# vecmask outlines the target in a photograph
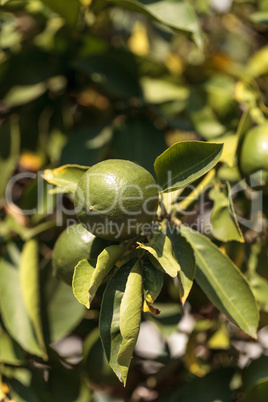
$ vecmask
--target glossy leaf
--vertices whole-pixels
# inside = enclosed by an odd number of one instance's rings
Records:
[[[222,144],[207,143],[199,141],[186,141],[184,142],[179,142],[170,147],[156,159],[154,166],[158,181],[164,191],[174,191],[184,187],[201,177],[217,164],[220,158],[222,151]]]
[[[60,167],[52,170],[50,169],[46,169],[43,174],[43,178],[48,182],[52,184],[56,185],[64,189],[65,191],[75,193],[77,184],[82,176],[90,167],[85,166],[75,165],[64,165]]]
[[[3,258],[0,262],[0,298],[1,314],[5,327],[13,338],[15,339],[24,350],[30,353],[38,356],[45,357],[44,350],[40,346],[35,334],[32,324],[26,309],[23,298],[21,286],[19,278],[19,272],[17,268],[5,260]]]
[[[230,186],[228,182],[225,187],[215,187],[209,192],[209,196],[214,202],[214,203],[210,218],[213,229],[213,233],[214,237],[220,240],[225,242],[232,241],[244,242],[244,238],[239,226],[233,204]]]
[[[119,349],[117,359],[121,376],[121,381],[126,385],[127,376],[132,356],[137,340],[140,328],[141,316],[141,311],[143,299],[142,290],[142,270],[140,260],[138,260],[132,268],[128,277],[125,290],[120,307],[120,316],[119,325],[122,338],[122,342]]]
[[[108,284],[103,295],[99,323],[100,335],[103,346],[108,362],[119,379],[121,379],[121,374],[119,365],[117,359],[118,354],[122,341],[122,336],[120,330],[120,309],[121,303],[125,290],[128,277],[132,268],[136,261],[133,260],[123,266],[113,275]]]
[[[75,0],[68,0],[68,1],[67,5],[65,0],[56,0],[58,1],[50,0],[43,0],[41,1],[45,4],[50,8],[61,16],[67,23],[67,24],[71,26],[75,26],[77,22],[80,8],[80,4],[79,1]]]
[[[102,281],[114,266],[125,250],[124,248],[116,245],[112,245],[104,249],[99,255],[95,264],[91,261],[85,260],[80,261],[75,268],[73,279],[73,288],[74,294],[80,303],[84,304],[89,310],[90,305]]]
[[[181,231],[193,248],[197,264],[196,279],[199,285],[207,296],[216,307],[247,334],[256,339],[256,332],[259,318],[259,314],[253,294],[249,285],[246,279],[230,259],[215,245],[205,236],[185,226],[181,226]]]
[[[149,2],[144,0],[139,1],[135,0],[107,0],[105,1],[110,2],[132,11],[144,14],[167,26],[176,30],[187,32],[192,34],[193,38],[198,46],[202,49],[203,41],[197,18],[193,9],[189,2],[185,0],[177,0],[176,2],[168,1],[159,1],[153,0]]]
[[[38,244],[36,240],[30,240],[25,243],[22,250],[20,263],[19,268],[19,275],[22,293],[23,300],[28,314],[34,329],[40,346],[46,355],[45,342],[44,341],[42,324],[41,319],[41,301],[40,294],[39,275],[38,252]]]

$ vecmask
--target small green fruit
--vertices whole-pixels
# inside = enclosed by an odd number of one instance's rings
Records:
[[[82,177],[78,183],[74,201],[75,209],[78,219],[90,232],[99,237],[109,240],[126,240],[134,237],[149,227],[157,211],[159,200],[159,194],[157,185],[152,175],[144,168],[130,161],[113,159],[109,159],[99,163],[90,168]]]
[[[95,259],[103,249],[109,245],[110,243],[94,236],[93,234],[89,232],[80,224],[77,224],[70,226],[63,231],[57,240],[54,248],[52,261],[54,274],[59,279],[70,285],[72,284],[72,280],[74,269],[78,262],[83,259]]]
[[[247,182],[254,185],[254,177],[255,181],[259,180],[262,186],[266,186],[268,183],[268,123],[265,124],[258,126],[252,129],[246,134],[242,141],[238,158],[238,164],[241,176],[246,178]],[[249,180],[251,175],[253,178],[253,182]]]

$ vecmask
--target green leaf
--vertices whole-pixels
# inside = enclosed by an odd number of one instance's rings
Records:
[[[187,87],[182,85],[178,86],[178,84],[167,81],[160,79],[155,79],[148,77],[143,77],[141,81],[142,88],[144,93],[145,100],[149,103],[157,103],[155,104],[176,100],[186,100],[189,95],[189,91]]]
[[[261,11],[253,13],[250,17],[251,19],[254,23],[268,25],[268,11]]]
[[[152,304],[157,298],[160,293],[163,286],[163,273],[154,267],[150,260],[144,260],[143,263],[143,273],[144,283],[143,283],[145,294],[145,300],[149,303],[147,304]]]
[[[246,279],[230,259],[216,246],[205,236],[185,226],[181,226],[181,234],[185,236],[193,248],[197,264],[196,279],[199,285],[210,300],[216,307],[247,334],[256,339],[256,332],[259,319],[259,315],[255,299],[248,283]]]
[[[32,354],[42,357],[46,357],[43,348],[41,348],[38,341],[37,341],[35,333],[24,303],[19,277],[19,270],[7,261],[3,259],[0,262],[0,294],[1,316],[6,329],[10,334],[19,344],[24,350]]]
[[[83,259],[75,266],[72,284],[73,290],[74,295],[79,302],[88,308],[90,307],[89,302],[89,288],[94,271],[95,270],[94,261],[92,260]]]
[[[246,397],[242,400],[245,402],[250,402],[254,401],[259,402],[265,402],[267,401],[268,389],[268,378],[261,380],[255,384],[245,396]]]
[[[161,232],[154,234],[152,244],[151,246],[147,246],[139,242],[139,247],[149,252],[159,263],[164,271],[173,278],[177,276],[178,273],[181,269],[176,253],[173,247],[171,239],[165,234]]]
[[[268,70],[268,46],[264,46],[264,47],[257,51],[251,58],[246,69],[245,73],[250,76],[254,78],[267,74]]]
[[[170,191],[174,191],[184,187],[201,177],[217,164],[220,158],[223,148],[222,144],[207,143],[199,141],[186,141],[184,142],[178,142],[169,148],[156,159],[154,166],[158,181],[165,192]]]
[[[7,185],[13,171],[15,171],[20,150],[20,132],[18,122],[15,116],[10,119],[9,123],[3,124],[1,127],[1,138],[0,161],[0,169],[1,173],[0,188],[0,200],[4,198],[6,190],[8,190]],[[4,152],[6,148],[6,153]]]
[[[243,389],[246,393],[247,392],[254,388],[254,386],[264,380],[267,381],[268,379],[268,357],[263,355],[257,359],[254,360],[247,366],[242,370],[242,377]]]
[[[136,261],[137,260],[132,260],[124,265],[113,275],[108,284],[103,295],[99,323],[100,335],[103,346],[108,362],[119,379],[121,378],[120,368],[117,359],[118,354],[122,341],[122,336],[120,330],[120,308],[128,277],[132,268]]]
[[[19,275],[22,293],[23,300],[28,314],[36,334],[37,339],[39,343],[40,347],[44,352],[44,357],[46,354],[46,350],[41,319],[41,303],[40,296],[39,275],[38,252],[38,242],[35,240],[30,240],[25,243],[22,250],[20,263],[19,268]]]
[[[85,307],[77,301],[72,292],[71,287],[63,282],[56,279],[50,274],[49,281],[46,283],[44,291],[45,295],[44,301],[45,307],[45,312],[46,316],[44,321],[48,323],[47,328],[47,335],[50,342],[55,342],[70,334],[83,318],[85,314]]]
[[[67,192],[75,193],[77,185],[82,176],[89,168],[88,166],[73,165],[67,164],[52,170],[50,169],[46,169],[43,174],[43,178],[48,182],[56,185],[62,188]]]
[[[89,307],[90,309],[90,304],[94,297],[98,288],[102,282],[105,277],[115,265],[124,252],[125,248],[118,245],[113,245],[105,248],[99,255],[97,259],[97,263],[90,282],[89,291],[88,289],[89,295]]]
[[[12,107],[23,105],[32,101],[38,98],[47,91],[47,87],[46,83],[43,82],[32,85],[20,86],[13,86],[9,91],[5,97],[3,101],[7,106]]]
[[[9,335],[0,325],[0,363],[5,363],[11,365],[21,365],[25,363],[25,358],[23,350],[20,347]]]
[[[182,303],[184,304],[188,296],[193,283],[193,281],[195,274],[195,258],[191,246],[184,237],[182,237],[176,227],[171,228],[167,228],[166,233],[160,232],[154,234],[151,246],[147,246],[143,244],[139,243],[140,248],[147,250],[151,255],[160,265],[163,270],[172,277],[178,276],[180,297]],[[153,260],[150,261],[155,265]]]
[[[178,232],[173,234],[172,239],[172,244],[178,259],[180,263],[181,269],[178,273],[178,284],[180,295],[180,299],[182,304],[184,304],[189,294],[192,287],[194,278],[196,273],[196,263],[193,250],[189,242]]]
[[[268,280],[262,277],[262,276],[255,272],[251,272],[248,278],[254,295],[260,310],[266,312],[268,312],[268,300],[267,296],[268,292]],[[265,267],[267,270],[267,265]]]
[[[87,260],[83,260],[79,262],[75,268],[73,279],[73,288],[74,294],[78,301],[89,309],[92,301],[102,281],[114,266],[121,256],[125,250],[123,247],[117,245],[113,245],[106,248],[99,254],[96,264],[93,264],[93,262]]]
[[[64,0],[42,0],[42,2],[48,6],[50,8],[57,13],[66,21],[68,25],[73,26],[75,26],[77,22],[79,14],[80,8],[80,2],[77,0],[68,0],[67,2]]]
[[[128,10],[144,14],[153,19],[171,28],[176,30],[190,33],[198,47],[202,49],[203,45],[203,41],[201,32],[198,21],[193,8],[188,1],[184,0],[170,1],[165,1],[153,0],[149,1],[143,0],[139,1],[135,0],[107,0],[105,1],[110,2],[120,6]]]
[[[189,98],[188,109],[188,113],[191,121],[195,129],[200,136],[206,140],[210,140],[223,134],[227,130],[220,122],[217,118],[212,108],[206,102],[206,95],[202,96],[195,89],[191,94]]]
[[[213,233],[214,237],[220,240],[225,242],[232,241],[244,242],[244,238],[237,221],[236,215],[232,199],[230,186],[228,181],[225,186],[218,187],[214,187],[209,193],[209,197],[214,201],[214,203],[210,218],[213,229]]]
[[[137,261],[131,270],[127,280],[125,291],[121,302],[120,311],[120,318],[119,323],[122,340],[118,353],[117,359],[121,376],[121,381],[126,385],[127,376],[134,348],[136,344],[140,328],[141,316],[141,311],[143,299],[142,290],[142,270],[140,260]]]

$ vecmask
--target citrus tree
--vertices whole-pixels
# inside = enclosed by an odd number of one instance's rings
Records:
[[[0,162],[1,170],[0,193],[0,399],[31,402],[108,400],[229,401],[266,401],[268,393],[267,337],[268,315],[267,192],[268,168],[267,79],[268,73],[267,24],[268,2],[235,0],[227,2],[173,0],[68,0],[1,0],[0,78]]]

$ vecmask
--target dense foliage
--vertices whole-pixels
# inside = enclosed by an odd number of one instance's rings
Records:
[[[75,401],[79,402],[128,400],[133,401],[266,401],[268,393],[268,275],[267,205],[268,149],[267,115],[268,61],[268,2],[264,0],[211,1],[207,0],[0,0],[0,252],[0,401],[28,402]],[[78,183],[90,166],[107,159],[124,159],[138,163],[152,174],[160,187],[160,204],[154,223],[155,231],[142,234],[127,242],[100,241],[95,249],[92,242],[65,232],[70,225],[79,223],[73,207]],[[63,257],[75,268],[73,279],[63,262]]]

